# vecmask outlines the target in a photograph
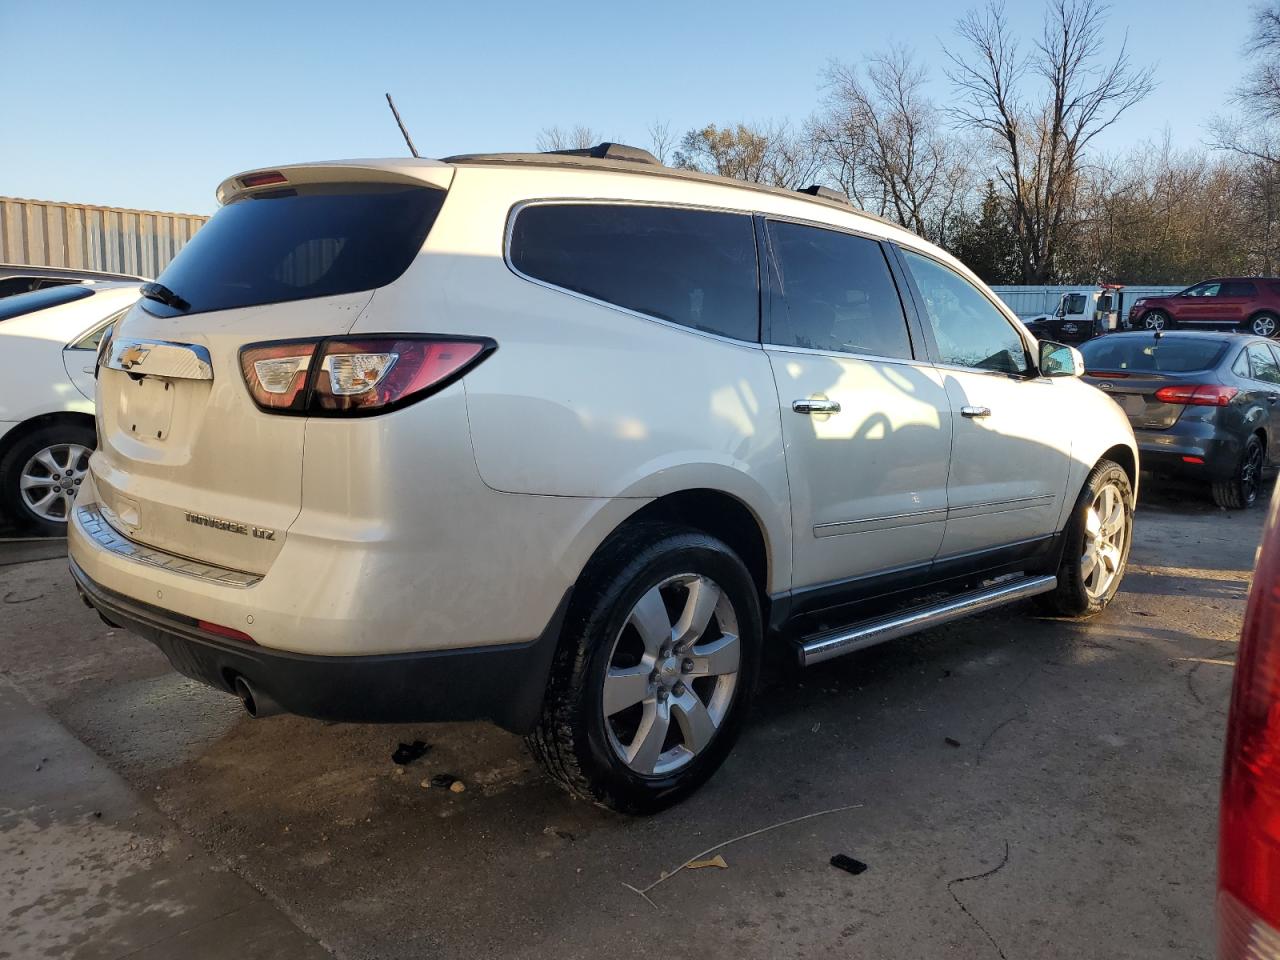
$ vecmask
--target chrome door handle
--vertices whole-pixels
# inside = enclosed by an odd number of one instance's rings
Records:
[[[967,418],[984,418],[991,416],[991,408],[983,406],[974,406],[966,405],[961,407],[961,415]]]
[[[793,401],[792,406],[793,411],[802,414],[813,414],[838,413],[841,409],[839,402],[827,399],[808,398]]]

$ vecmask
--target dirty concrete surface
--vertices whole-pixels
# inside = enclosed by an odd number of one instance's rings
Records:
[[[281,717],[251,722],[234,700],[179,677],[148,643],[107,627],[79,603],[59,558],[0,565],[0,678],[53,735],[66,737],[134,815],[162,870],[190,895],[193,917],[208,920],[206,897],[226,896],[281,933],[281,958],[326,951],[343,958],[648,956],[656,949],[739,960],[820,955],[896,958],[1211,957],[1218,777],[1232,662],[1264,509],[1226,514],[1191,492],[1145,485],[1130,568],[1120,595],[1104,616],[1085,624],[1039,619],[1030,605],[1008,608],[764,683],[748,730],[719,774],[685,805],[647,820],[627,819],[571,799],[542,779],[517,738],[482,725],[357,726]],[[114,850],[121,827],[75,813],[14,815],[46,804],[34,769],[0,796],[0,956],[113,956],[63,931],[102,909],[92,885],[64,884],[56,905],[14,898],[13,868],[72,871],[86,859],[81,841]],[[729,868],[681,872],[651,890],[653,906],[623,885],[643,887],[691,856],[721,841],[792,818],[852,803],[858,807],[770,831],[719,850]],[[403,768],[389,761],[398,742],[432,743],[426,756]],[[207,926],[203,957],[239,926],[234,913]],[[420,785],[441,772],[463,779],[461,794]],[[869,865],[858,877],[828,865],[839,852]],[[230,891],[201,892],[195,874],[234,884]],[[11,747],[0,758],[5,767],[31,757]],[[63,777],[64,807],[80,788]]]

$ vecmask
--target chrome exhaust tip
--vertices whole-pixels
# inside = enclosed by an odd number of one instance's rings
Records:
[[[254,719],[260,719],[282,713],[282,708],[273,700],[253,687],[243,676],[237,676],[233,683],[233,691],[240,700],[247,714]]]

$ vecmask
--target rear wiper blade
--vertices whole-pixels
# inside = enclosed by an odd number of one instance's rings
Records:
[[[150,282],[141,286],[140,292],[143,297],[162,303],[181,311],[190,310],[190,303],[165,285],[155,282]]]

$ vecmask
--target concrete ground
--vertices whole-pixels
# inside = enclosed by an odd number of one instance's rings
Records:
[[[879,958],[1211,957],[1218,774],[1232,659],[1264,511],[1222,513],[1188,493],[1146,489],[1124,591],[1104,616],[1085,624],[1037,619],[1029,606],[1003,610],[765,683],[753,721],[724,768],[697,797],[645,821],[623,818],[568,798],[541,778],[517,738],[481,725],[383,727],[327,724],[289,717],[250,722],[230,698],[181,679],[147,643],[105,626],[78,602],[60,558],[0,565],[0,771],[0,957],[403,957],[640,957],[657,950],[736,959],[837,955]],[[728,867],[679,872],[650,891],[651,904],[633,892],[709,846],[783,821],[852,803],[858,806],[769,831],[720,849]],[[405,768],[389,761],[396,744],[421,739],[433,749]],[[438,772],[462,778],[463,794],[421,785]],[[856,877],[828,865],[838,852],[868,864]]]

